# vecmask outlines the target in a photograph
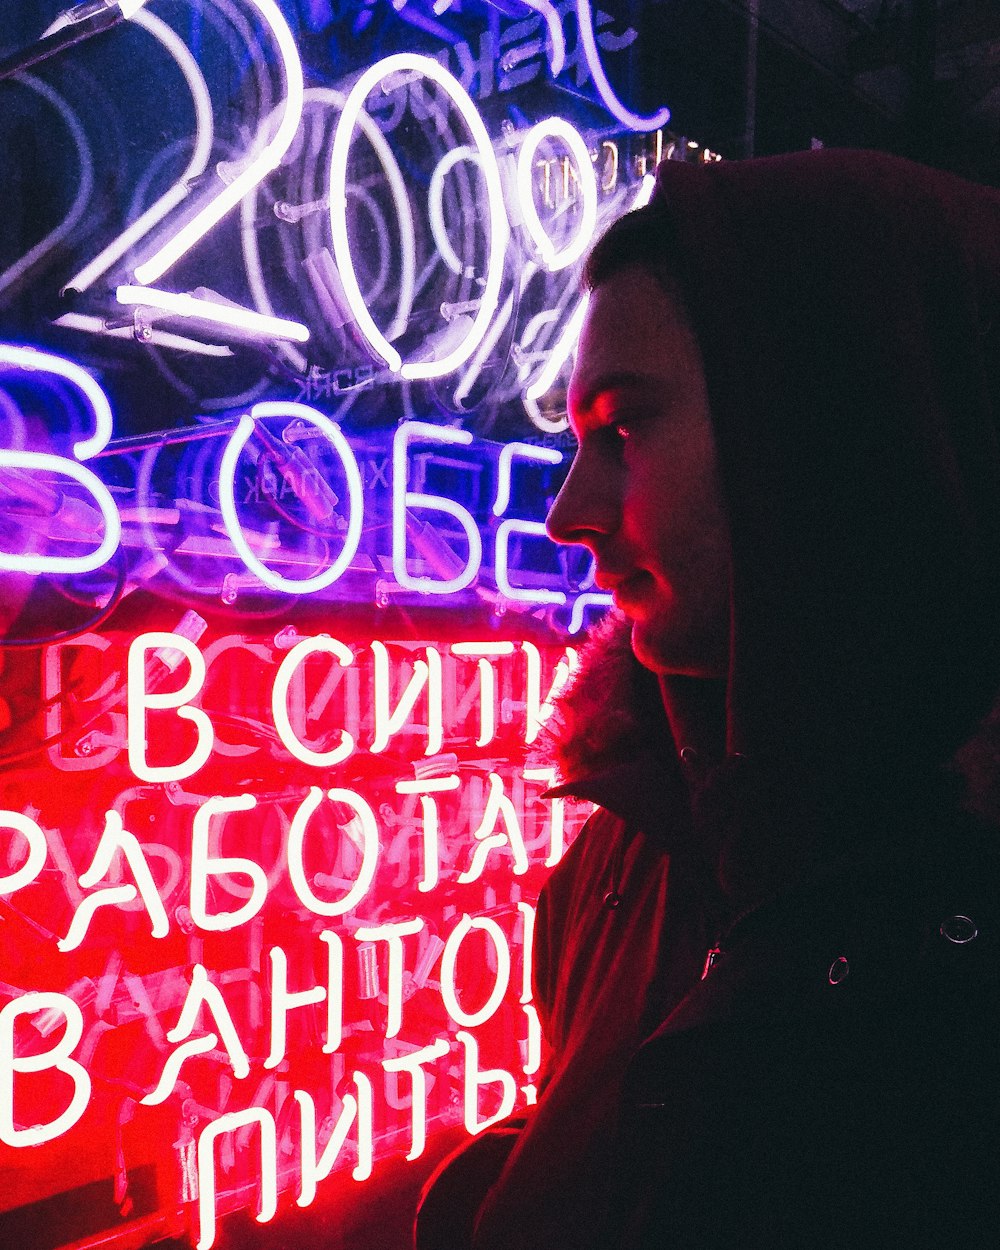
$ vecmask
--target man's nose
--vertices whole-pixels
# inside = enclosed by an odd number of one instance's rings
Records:
[[[594,539],[614,532],[620,521],[620,486],[614,466],[602,465],[597,457],[581,448],[577,452],[564,483],[549,511],[546,521],[547,533],[555,542],[565,544],[582,544],[592,548]]]

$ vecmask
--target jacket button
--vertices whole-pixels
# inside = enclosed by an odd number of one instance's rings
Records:
[[[942,921],[939,931],[943,937],[955,944],[965,944],[970,942],[978,936],[978,928],[971,918],[963,915],[953,915]]]
[[[621,897],[617,891],[611,890],[604,895],[603,902],[606,908],[614,910],[620,905]]]
[[[837,985],[846,979],[849,974],[850,969],[848,960],[843,956],[838,956],[830,966],[828,973],[828,980],[831,985]]]

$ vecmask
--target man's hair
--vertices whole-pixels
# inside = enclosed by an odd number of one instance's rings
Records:
[[[582,271],[581,284],[588,293],[627,267],[638,266],[644,268],[673,296],[678,290],[678,251],[671,220],[665,212],[652,205],[626,213],[615,220],[593,246]]]

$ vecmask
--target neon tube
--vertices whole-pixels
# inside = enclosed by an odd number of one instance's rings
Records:
[[[572,353],[578,340],[589,303],[589,295],[584,295],[580,300],[570,319],[549,355],[543,368],[534,382],[525,390],[525,399],[535,404],[551,387],[566,361]]]
[[[584,612],[588,608],[610,607],[613,603],[613,596],[608,594],[587,592],[577,596],[573,603],[569,628],[569,634],[577,634],[582,627]]]
[[[454,391],[453,397],[455,404],[462,404],[468,395],[481,371],[483,363],[491,353],[513,314],[514,296],[512,292],[507,298],[494,319],[491,327],[474,354],[468,368]]]
[[[434,59],[416,54],[398,53],[383,59],[364,73],[351,90],[335,134],[330,167],[330,215],[335,257],[348,301],[357,325],[374,352],[395,372],[408,379],[441,377],[453,371],[468,359],[485,334],[498,304],[509,227],[503,202],[500,174],[490,138],[473,102],[457,80]],[[443,89],[459,111],[472,136],[486,184],[490,226],[490,244],[486,278],[478,309],[464,338],[440,360],[403,362],[399,353],[377,327],[366,306],[353,265],[347,233],[347,164],[355,123],[371,90],[386,78],[401,71],[415,73],[431,80]]]
[[[524,0],[528,7],[534,10],[545,20],[551,45],[551,51],[549,59],[552,76],[557,77],[563,70],[565,63],[566,44],[560,16],[554,5],[547,0]]]
[[[20,347],[9,344],[0,344],[0,366],[7,365],[27,373],[53,374],[73,384],[85,397],[95,422],[95,433],[88,438],[78,441],[73,447],[74,455],[80,460],[88,459],[104,449],[112,435],[113,421],[110,404],[103,390],[93,377],[79,365],[55,355],[28,347]]]
[[[91,198],[94,184],[94,170],[92,154],[85,134],[75,113],[63,99],[47,84],[30,74],[19,74],[17,81],[23,86],[41,96],[58,112],[71,135],[80,158],[80,175],[79,184],[73,203],[62,222],[0,275],[0,294],[17,281],[42,257],[54,248],[74,230]]]
[[[565,592],[539,588],[533,589],[513,586],[509,579],[509,543],[511,534],[520,534],[532,537],[545,538],[547,533],[545,523],[512,519],[503,521],[498,528],[495,542],[496,548],[495,573],[497,588],[501,595],[514,602],[531,602],[541,604],[562,604],[566,602]]]
[[[143,332],[142,343],[213,357],[231,357],[233,353],[231,348],[225,345],[206,343],[183,336],[151,328]],[[103,318],[92,315],[69,313],[58,318],[54,323],[62,327],[89,333],[99,333],[115,338],[136,340],[136,333],[134,327],[108,327]]]
[[[362,111],[357,118],[360,128],[374,149],[381,164],[395,206],[402,244],[400,271],[394,276],[398,285],[395,314],[386,335],[391,341],[405,330],[412,307],[416,281],[415,269],[416,235],[411,208],[401,170],[388,142],[374,120]],[[248,194],[241,204],[243,249],[254,302],[260,310],[268,314],[273,313],[266,287],[257,244],[257,231],[252,227],[258,195],[256,187],[253,194]],[[304,92],[304,105],[311,103],[343,110],[346,99],[344,93],[331,88],[311,88]],[[300,371],[304,371],[306,361],[299,353],[286,349],[286,354],[300,362]]]
[[[360,541],[363,518],[363,498],[360,471],[349,443],[334,422],[313,408],[289,401],[270,401],[253,406],[250,414],[242,417],[223,454],[219,472],[219,503],[227,533],[247,568],[270,588],[298,595],[307,594],[330,585],[342,575],[355,555]],[[334,446],[343,465],[348,487],[349,513],[348,527],[341,553],[330,567],[310,578],[290,579],[272,571],[258,558],[245,538],[236,508],[235,493],[235,474],[239,456],[252,434],[256,419],[276,415],[297,417],[317,427]]]
[[[299,323],[284,319],[273,317],[240,307],[207,299],[190,294],[179,294],[144,286],[123,286],[116,288],[117,302],[127,306],[140,306],[158,309],[170,314],[241,330],[265,339],[284,338],[303,343],[309,340],[309,330]]]
[[[512,442],[504,445],[500,453],[498,464],[498,476],[496,497],[493,506],[493,515],[498,517],[503,515],[510,503],[511,491],[511,474],[512,462],[515,456],[536,462],[555,466],[562,462],[563,456],[558,450],[520,442]]]
[[[66,288],[83,292],[136,242],[141,239],[178,204],[190,194],[189,183],[203,173],[210,157],[213,140],[213,120],[211,100],[207,84],[196,60],[186,45],[171,27],[150,12],[137,14],[136,24],[147,30],[166,50],[177,64],[187,84],[195,110],[195,145],[188,165],[172,187],[96,257],[65,284]]]
[[[596,87],[603,103],[610,113],[631,131],[650,132],[666,125],[671,116],[670,109],[663,107],[653,114],[643,116],[628,109],[615,93],[605,72],[595,38],[590,0],[575,0],[580,41]]]
[[[469,431],[412,421],[401,424],[393,438],[392,459],[393,463],[392,554],[393,576],[400,587],[421,593],[442,595],[460,591],[474,581],[479,572],[482,560],[482,539],[477,525],[468,510],[449,498],[407,490],[409,435],[447,444],[468,445],[473,441]],[[453,577],[440,580],[428,577],[412,577],[406,568],[407,510],[423,508],[445,514],[458,521],[464,531],[469,548],[468,559],[463,569]]]
[[[84,556],[64,557],[16,554],[0,552],[0,569],[26,572],[83,573],[100,568],[117,551],[121,537],[121,520],[115,501],[107,487],[93,472],[78,462],[94,456],[106,446],[112,434],[112,413],[107,397],[97,382],[81,367],[60,357],[30,348],[0,343],[0,373],[5,366],[24,373],[58,377],[72,384],[81,395],[94,420],[94,434],[74,442],[74,460],[51,453],[0,450],[0,467],[51,472],[68,476],[85,488],[101,512],[105,531],[103,539],[96,549]]]
[[[549,354],[545,365],[532,385],[527,388],[524,398],[530,414],[537,424],[540,416],[537,406],[538,401],[550,388],[565,362],[573,352],[581,330],[590,297],[585,295],[580,301],[558,341]],[[638,190],[629,207],[631,211],[644,206],[650,201],[655,184],[655,175],[647,174],[642,180]],[[586,4],[586,0],[579,1]]]
[[[496,921],[486,916],[472,916],[466,912],[450,934],[441,957],[440,978],[442,1000],[450,1018],[456,1024],[465,1028],[477,1027],[488,1021],[497,1011],[505,998],[510,981],[512,963],[508,939]],[[486,934],[492,944],[497,964],[494,985],[485,1002],[478,1011],[467,1012],[458,1001],[458,984],[456,974],[459,951],[466,937],[474,929]]]
[[[66,28],[99,16],[103,11],[109,12],[117,8],[121,19],[130,20],[143,6],[148,0],[89,0],[84,1],[59,14],[56,18],[44,31],[41,38],[48,38]],[[119,18],[112,18],[112,25],[118,22]]]
[[[302,67],[293,35],[275,0],[247,0],[257,11],[274,39],[282,66],[286,90],[285,111],[276,133],[250,165],[216,195],[188,222],[154,254],[134,269],[136,281],[144,285],[156,281],[270,172],[278,166],[298,130],[302,111],[304,87]]]
[[[523,138],[517,161],[517,188],[524,224],[547,269],[552,273],[565,268],[579,259],[591,240],[597,223],[597,182],[589,152],[579,132],[570,123],[559,117],[550,117],[534,125]],[[541,141],[546,138],[554,138],[562,141],[575,159],[578,168],[582,202],[581,220],[575,238],[558,250],[543,226],[534,203],[533,186],[533,162]]]
[[[454,249],[448,236],[443,209],[443,190],[445,177],[460,160],[470,160],[476,162],[482,169],[482,163],[477,152],[466,144],[448,151],[435,167],[430,180],[428,191],[428,206],[430,226],[435,245],[442,259],[451,271],[460,276],[464,270],[464,266]]]

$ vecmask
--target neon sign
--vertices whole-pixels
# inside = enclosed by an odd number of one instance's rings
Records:
[[[260,1132],[260,1150],[261,1218],[273,1216],[278,1195],[291,1185],[300,1206],[314,1201],[319,1183],[348,1158],[357,1178],[369,1176],[387,1147],[399,1142],[411,1161],[423,1156],[430,1126],[451,1122],[456,1107],[468,1133],[478,1133],[532,1094],[540,1044],[528,978],[533,910],[520,891],[559,858],[581,808],[542,794],[553,774],[518,762],[521,747],[535,740],[555,690],[566,680],[574,658],[524,640],[362,644],[320,635],[263,645],[240,636],[148,631],[131,637],[83,637],[47,650],[48,701],[64,718],[48,751],[50,768],[71,767],[88,818],[77,833],[60,826],[58,799],[0,811],[10,870],[0,877],[5,918],[56,947],[72,975],[62,992],[9,988],[0,1013],[0,1143],[14,1149],[53,1147],[86,1127],[107,1097],[130,1099],[138,1124],[147,1110],[185,1107],[198,1131],[181,1153],[197,1203],[197,1245],[214,1243],[220,1192],[244,1176],[225,1143],[250,1125]],[[99,753],[66,754],[115,705],[125,709]],[[234,705],[231,676],[252,653],[263,678]],[[523,1057],[515,1069],[496,1059],[498,1039]],[[218,943],[235,941],[249,962],[242,972]],[[253,728],[243,743],[231,738],[234,718]],[[293,1180],[278,1169],[291,1148],[297,1156]],[[283,1073],[283,1093],[261,1084],[267,1073]],[[97,951],[105,971],[71,977],[92,964]],[[114,1065],[122,1042],[129,1047],[123,1072]],[[306,1024],[316,1047],[301,1048]]]
[[[0,268],[0,559],[6,630],[0,697],[0,1151],[11,1178],[0,1206],[0,1238],[26,1239],[17,1212],[105,1181],[126,1235],[182,1235],[206,1250],[241,1210],[260,1223],[343,1194],[347,1178],[377,1184],[394,1156],[427,1166],[442,1128],[476,1134],[534,1098],[542,1037],[529,986],[535,897],[587,814],[587,806],[546,796],[556,776],[536,750],[555,697],[575,668],[574,639],[607,604],[586,562],[551,548],[542,523],[570,450],[561,391],[587,303],[576,292],[576,266],[601,223],[649,196],[656,159],[693,153],[663,130],[668,112],[633,113],[607,75],[637,36],[582,0],[531,0],[523,17],[481,19],[466,4],[340,5],[336,26],[360,72],[302,38],[295,0],[129,0],[101,28],[107,80],[89,94],[41,68],[0,83],[38,132],[66,137],[70,159],[52,166],[74,183],[62,210]],[[117,109],[126,135],[156,119],[142,155],[118,142],[111,172],[102,129]],[[41,278],[53,326],[5,314]],[[119,197],[95,212],[96,190],[111,187]],[[88,22],[72,9],[49,30]]]
[[[254,586],[286,595],[310,596],[349,580],[373,597],[372,576],[363,577],[359,555],[365,534],[382,536],[376,520],[387,510],[390,515],[388,556],[395,586],[415,596],[453,597],[466,590],[491,595],[497,605],[567,605],[575,590],[555,561],[541,585],[520,584],[522,555],[515,564],[511,553],[533,542],[547,548],[541,514],[523,516],[512,493],[515,476],[537,486],[540,470],[558,471],[564,458],[558,450],[518,442],[488,451],[467,431],[412,420],[399,425],[383,455],[390,473],[380,475],[388,491],[364,490],[358,446],[318,409],[292,401],[267,401],[232,422],[220,423],[215,443],[223,449],[194,504],[216,506],[229,544],[228,561],[242,570],[244,592]],[[153,438],[140,459],[131,493],[119,482],[115,496],[78,458],[115,450],[107,447],[111,416],[107,399],[92,378],[70,362],[28,349],[0,347],[0,378],[48,393],[56,383],[72,382],[98,430],[73,444],[75,458],[48,452],[0,451],[0,485],[11,498],[26,488],[25,472],[50,505],[12,515],[23,548],[0,551],[0,567],[24,573],[72,573],[101,569],[120,552],[124,517],[141,519],[141,531],[127,530],[125,541],[140,558],[163,544],[155,536],[158,512],[146,466],[166,445]],[[96,503],[105,534],[95,550],[90,528],[69,534],[58,522],[63,513],[88,506]],[[461,502],[441,488],[428,489],[435,464],[443,459],[452,481],[465,470],[469,503]],[[321,566],[309,576],[287,575],[277,566],[299,567],[311,532],[329,534],[315,548]],[[488,506],[476,506],[472,497],[483,498],[483,465],[491,465],[495,483]],[[583,617],[574,597],[567,620],[572,633],[579,630]],[[365,552],[372,572],[383,549],[368,543]],[[183,496],[175,477],[162,487],[173,501]],[[483,528],[492,542],[491,568],[485,567]],[[86,554],[52,554],[52,550],[83,544]],[[284,518],[292,546],[275,530],[275,518]],[[198,447],[203,458],[212,427],[203,427]],[[214,538],[211,563],[218,570],[223,552]],[[586,603],[607,604],[607,597],[594,599],[583,581]],[[73,496],[61,478],[80,484],[81,495]],[[457,459],[451,449],[468,449],[467,459]],[[555,492],[549,481],[539,502]],[[538,508],[538,489],[528,494]],[[281,422],[279,434],[267,423]],[[414,489],[415,476],[425,489]]]
[[[466,413],[505,350],[519,366],[501,394],[522,400],[527,417],[545,431],[551,424],[538,405],[572,347],[578,322],[571,284],[554,281],[580,257],[601,221],[620,213],[634,198],[630,182],[655,159],[676,149],[662,137],[668,109],[641,116],[628,109],[610,86],[600,45],[612,50],[630,47],[636,32],[611,35],[608,14],[592,12],[589,3],[531,6],[536,14],[500,33],[484,32],[478,49],[451,39],[447,57],[404,51],[380,58],[347,89],[310,86],[287,17],[273,0],[189,0],[233,47],[240,40],[258,83],[256,113],[241,127],[241,154],[211,163],[223,137],[215,88],[188,47],[194,36],[141,8],[129,23],[182,78],[191,109],[190,153],[169,185],[62,283],[73,304],[56,319],[63,328],[206,359],[231,360],[244,344],[259,343],[304,376],[354,355],[354,369],[378,364],[373,380],[407,383],[455,376],[451,402]],[[558,116],[492,136],[476,101],[536,81],[544,37],[552,76],[574,74],[575,88],[588,84],[619,125],[654,138],[654,156],[639,153],[628,163],[606,130],[583,130]],[[247,291],[225,293],[209,284],[206,245],[229,229],[238,214]],[[372,276],[361,230],[377,231],[377,274]],[[536,307],[514,342],[515,308]],[[7,285],[25,272],[20,262],[0,277],[0,304]],[[382,318],[389,272],[399,275],[397,292]],[[574,19],[578,43],[569,55],[562,23]],[[290,282],[289,249],[300,251],[301,275]],[[549,189],[555,164],[564,191],[553,199]],[[182,273],[185,290],[154,285]],[[375,184],[365,171],[373,154],[379,171]],[[283,273],[274,274],[275,246],[284,258]],[[411,175],[415,160],[428,166],[415,183]],[[45,247],[66,236],[56,230]],[[461,239],[448,233],[461,221]],[[415,128],[426,151],[414,147]],[[417,185],[429,188],[423,204]]]

